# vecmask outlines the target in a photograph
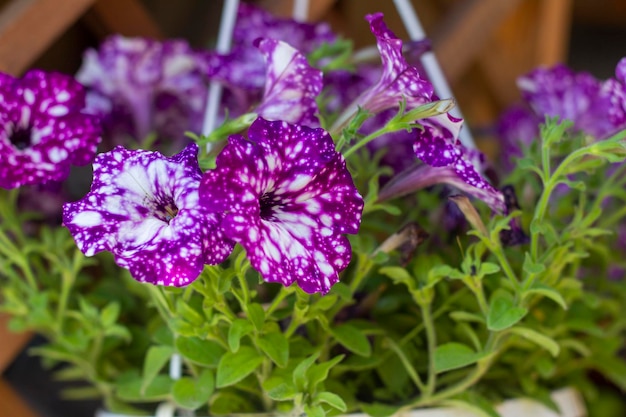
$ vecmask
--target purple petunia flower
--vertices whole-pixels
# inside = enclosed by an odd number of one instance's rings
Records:
[[[344,234],[358,232],[364,202],[353,183],[342,156],[334,148],[334,144],[329,134],[323,130],[278,121],[272,122],[259,118],[250,127],[247,139],[238,135],[231,136],[228,143],[216,160],[216,169],[206,172],[200,186],[201,204],[207,204],[206,211],[226,213],[222,225],[227,236],[243,246],[253,267],[259,271],[266,281],[290,285],[295,281],[304,291],[326,293],[338,279],[338,273],[349,265],[351,254],[350,244]]]
[[[85,165],[92,161],[100,139],[100,125],[96,117],[83,113],[85,98],[83,87],[68,76],[62,74],[31,70],[19,80],[0,72],[0,123],[3,127],[0,137],[0,186],[9,189],[32,184],[38,184],[50,181],[62,181],[69,175],[70,165]]]
[[[499,118],[496,128],[496,132],[501,141],[501,151],[502,157],[501,161],[505,169],[510,170],[514,167],[514,159],[523,156],[522,148],[529,146],[539,135],[539,124],[544,121],[527,108],[520,106],[513,106],[504,112]]]
[[[185,131],[200,131],[207,93],[208,81],[206,63],[203,55],[193,50],[185,41],[179,40],[158,41],[140,38],[125,38],[121,36],[112,36],[102,43],[98,51],[91,49],[85,52],[83,64],[76,76],[77,80],[89,88],[88,97],[89,112],[103,117],[107,133],[116,144],[124,144],[128,135],[140,141],[145,139],[150,133],[156,133],[159,139],[184,140]]]
[[[112,252],[118,265],[128,269],[133,277],[139,281],[162,285],[182,286],[191,283],[201,272],[205,264],[215,264],[223,261],[230,253],[233,245],[225,239],[218,225],[221,217],[220,213],[208,214],[198,205],[198,188],[202,175],[197,162],[198,145],[190,144],[181,153],[169,158],[157,152],[127,150],[120,146],[107,153],[99,154],[94,164],[94,178],[91,190],[82,200],[64,205],[63,222],[72,234],[80,250],[88,256],[104,250]]]
[[[312,127],[320,126],[316,116],[319,111],[315,100],[321,91],[323,84],[322,72],[310,66],[304,55],[286,43],[272,39],[257,39],[255,44],[265,57],[267,64],[267,72],[263,99],[255,111],[258,115],[268,120],[280,120],[296,124],[302,124]]]

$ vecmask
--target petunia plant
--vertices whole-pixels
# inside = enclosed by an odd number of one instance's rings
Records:
[[[89,54],[76,80],[60,74],[32,71],[21,78],[0,76],[4,130],[0,138],[0,310],[11,315],[11,328],[40,332],[49,342],[31,350],[55,369],[55,378],[89,384],[65,391],[69,398],[101,397],[107,410],[137,416],[168,407],[203,416],[256,412],[317,417],[358,411],[382,417],[413,408],[447,406],[465,409],[477,415],[497,415],[496,403],[511,397],[530,397],[555,409],[550,391],[573,385],[588,401],[591,414],[607,412],[605,399],[613,391],[626,390],[624,349],[626,291],[624,277],[624,200],[626,145],[623,62],[614,81],[596,82],[562,68],[537,70],[519,81],[529,105],[500,130],[516,140],[502,147],[513,156],[498,177],[481,151],[465,147],[457,139],[465,121],[449,115],[455,100],[437,95],[421,68],[405,57],[403,44],[378,13],[366,17],[379,50],[380,66],[364,65],[326,25],[301,24],[243,5],[235,32],[238,43],[230,54],[192,50],[182,42],[113,38]],[[222,125],[202,136],[197,123],[209,80],[223,82]],[[52,217],[28,211],[25,196],[60,182],[65,202]],[[173,100],[169,108],[159,107],[164,93]],[[93,164],[89,174],[69,166]]]

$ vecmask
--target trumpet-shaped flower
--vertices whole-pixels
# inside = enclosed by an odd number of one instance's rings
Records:
[[[222,226],[226,235],[243,246],[253,267],[260,272],[266,281],[290,285],[295,281],[306,292],[326,293],[338,279],[338,273],[348,265],[351,255],[350,244],[344,234],[358,232],[364,202],[354,185],[341,154],[336,152],[331,137],[323,130],[277,121],[272,122],[259,118],[250,127],[247,139],[238,135],[231,136],[228,143],[216,160],[216,169],[206,172],[200,186],[200,199],[207,212],[225,212]]]
[[[316,116],[318,110],[316,99],[322,89],[323,83],[322,72],[311,67],[304,55],[284,42],[271,39],[259,39],[254,43],[264,55],[267,65],[267,72],[263,99],[255,111],[260,116],[268,120],[280,120],[296,124],[303,124],[314,128],[319,125]]]
[[[60,74],[33,70],[24,75],[20,80],[5,74],[0,74],[0,124],[3,128],[0,132],[0,186],[9,189],[25,185],[64,180],[69,175],[70,165],[85,165],[93,160],[100,137],[100,125],[96,117],[83,113],[85,102],[85,94],[82,86],[68,76]]]
[[[123,144],[127,135],[143,141],[150,133],[156,133],[160,139],[181,140],[187,130],[198,132],[201,128],[208,83],[206,63],[203,55],[195,51],[183,40],[158,41],[141,38],[127,38],[120,36],[112,36],[102,43],[98,51],[91,49],[85,52],[83,63],[76,76],[77,80],[88,87],[88,106],[91,113],[102,116],[106,131],[114,143]]]
[[[127,150],[120,146],[107,153],[99,154],[94,164],[94,178],[91,190],[82,200],[64,205],[63,221],[72,234],[80,250],[88,256],[104,250],[112,252],[118,265],[128,269],[136,280],[160,285],[181,286],[188,284],[197,278],[205,264],[215,264],[224,260],[232,249],[232,244],[224,238],[219,227],[220,213],[207,214],[198,204],[198,187],[202,174],[198,166],[197,158],[198,148],[196,144],[190,144],[181,153],[169,158],[157,152]]]

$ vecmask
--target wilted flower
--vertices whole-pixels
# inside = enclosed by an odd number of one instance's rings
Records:
[[[25,185],[64,180],[69,175],[70,165],[85,165],[92,161],[100,138],[100,127],[97,118],[84,113],[85,95],[82,86],[66,75],[34,70],[25,74],[23,78],[16,79],[6,74],[0,74],[0,123],[3,127],[0,137],[0,186],[9,189]]]
[[[161,285],[183,286],[193,281],[201,272],[205,264],[215,264],[224,260],[232,250],[232,245],[223,236],[218,226],[220,213],[208,214],[198,203],[198,187],[202,175],[197,162],[198,145],[190,144],[181,153],[169,158],[157,152],[127,150],[120,146],[111,151],[98,156],[94,164],[94,178],[91,190],[82,200],[64,205],[63,219],[81,251],[89,256],[104,250],[112,252],[118,265],[128,269],[136,280]]]
[[[112,36],[102,43],[99,50],[90,49],[85,52],[83,63],[75,78],[88,88],[88,108],[91,113],[102,116],[107,135],[111,136],[114,143],[125,143],[125,137],[130,136],[142,141],[151,133],[156,133],[159,139],[176,140],[183,139],[185,131],[199,131],[202,125],[208,82],[206,63],[202,55],[192,49],[184,40],[159,41],[140,38],[125,38],[121,36]]]
[[[342,156],[335,151],[332,139],[326,131],[277,121],[272,122],[259,118],[250,127],[247,139],[238,135],[231,136],[227,145],[217,157],[216,168],[205,173],[200,188],[201,203],[207,212],[226,213],[222,225],[227,236],[243,246],[253,267],[259,271],[266,281],[291,285],[295,280],[304,291],[326,293],[338,279],[338,273],[348,265],[351,255],[350,244],[344,234],[358,232],[364,202],[353,183]]]

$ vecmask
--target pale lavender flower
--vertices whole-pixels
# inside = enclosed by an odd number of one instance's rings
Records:
[[[216,160],[216,169],[205,172],[200,188],[201,203],[207,212],[226,213],[222,226],[227,236],[243,246],[253,267],[269,282],[278,282],[287,286],[295,282],[307,293],[326,293],[338,279],[338,273],[349,265],[351,254],[350,244],[344,234],[358,232],[364,202],[354,185],[343,158],[334,148],[334,144],[329,134],[323,130],[278,121],[272,122],[259,118],[250,127],[247,138],[234,134]]]
[[[601,88],[601,95],[607,99],[609,103],[608,118],[612,129],[607,132],[606,136],[616,133],[619,130],[626,128],[626,58],[622,58],[616,67],[615,75],[616,75],[615,79],[610,79],[604,82]]]
[[[316,97],[320,94],[323,84],[322,72],[310,66],[305,56],[297,50],[284,42],[271,39],[259,39],[254,43],[264,55],[267,65],[267,71],[263,98],[255,110],[258,115],[268,120],[280,120],[296,124],[302,124],[312,127],[318,127],[319,123],[316,116],[319,111],[316,102]]]
[[[184,140],[185,131],[197,132],[201,129],[208,85],[207,69],[204,56],[193,50],[184,40],[170,40],[162,42],[141,38],[125,38],[121,36],[112,36],[102,43],[98,50],[90,49],[85,52],[82,65],[75,78],[89,89],[87,98],[90,112],[102,116],[107,134],[112,138],[113,143],[124,144],[128,136],[140,141],[155,132],[160,140]]]
[[[71,165],[85,165],[92,161],[101,138],[99,120],[95,117],[84,113],[85,97],[84,88],[70,77],[63,74],[32,70],[19,79],[0,73],[0,123],[2,127],[0,134],[0,186],[9,189],[32,184],[39,184],[50,181],[63,181],[69,174]]]
[[[94,177],[91,190],[82,200],[64,205],[63,222],[72,234],[80,250],[88,257],[105,250],[112,252],[118,265],[130,270],[131,275],[138,281],[171,286],[184,286],[196,279],[206,264],[215,264],[223,261],[232,250],[232,243],[225,239],[218,225],[221,217],[219,213],[207,214],[198,202],[198,188],[202,175],[197,162],[198,145],[190,143],[181,153],[169,158],[157,152],[127,150],[120,146],[107,153],[99,154],[94,164]]]
[[[523,156],[523,148],[530,146],[534,140],[538,138],[540,133],[539,126],[544,120],[539,117],[527,107],[517,106],[513,106],[505,111],[499,118],[496,128],[496,133],[501,142],[501,153],[503,166],[508,170],[512,170],[514,163],[514,158],[519,158]]]

